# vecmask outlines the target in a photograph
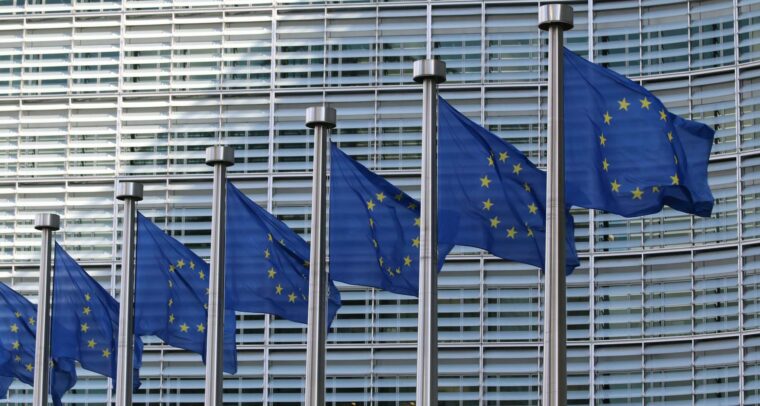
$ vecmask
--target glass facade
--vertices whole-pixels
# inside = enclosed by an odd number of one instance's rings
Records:
[[[448,64],[448,79],[440,91],[460,110],[524,151],[541,167],[546,161],[546,36],[537,29],[537,3],[532,1],[416,0],[1,0],[0,5],[0,279],[36,301],[38,234],[31,225],[34,213],[48,210],[62,215],[61,244],[112,293],[118,293],[121,207],[112,198],[117,180],[143,181],[147,196],[138,209],[200,254],[209,255],[211,173],[202,156],[206,146],[221,142],[236,148],[236,163],[229,172],[238,187],[307,238],[309,234],[311,138],[304,125],[304,108],[325,101],[338,110],[338,125],[332,136],[343,149],[411,194],[419,197],[421,90],[411,79],[413,60],[425,57],[441,58]],[[760,405],[760,0],[592,0],[574,3],[576,28],[566,33],[566,45],[577,53],[637,80],[661,98],[672,112],[713,125],[717,131],[708,175],[717,202],[711,218],[695,218],[671,210],[631,220],[601,212],[575,209],[576,241],[583,263],[568,280],[569,405]],[[538,269],[497,259],[477,250],[458,248],[449,258],[440,278],[440,405],[540,405],[542,359],[542,276]],[[328,405],[411,405],[415,397],[416,299],[360,287],[340,285],[344,303],[329,335],[326,384]],[[238,317],[239,374],[225,378],[225,405],[296,405],[303,401],[306,335],[303,326],[269,316],[242,313]],[[199,356],[161,345],[156,339],[146,338],[142,386],[135,405],[189,405],[202,403],[204,370]],[[79,382],[64,400],[79,405],[104,405],[110,400],[107,381],[82,369]],[[29,404],[31,387],[14,383],[8,404]]]

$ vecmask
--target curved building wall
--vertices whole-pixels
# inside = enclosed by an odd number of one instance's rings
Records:
[[[236,148],[236,162],[229,174],[241,190],[308,238],[309,226],[311,137],[303,124],[305,107],[326,101],[339,111],[333,138],[341,147],[412,195],[419,196],[421,89],[411,81],[412,61],[426,56],[444,59],[450,69],[441,93],[463,112],[523,150],[539,165],[545,164],[546,96],[544,35],[536,28],[537,2],[448,0],[427,1],[179,0],[116,1],[0,0],[0,279],[36,301],[38,233],[32,229],[33,213],[50,210],[62,214],[62,230],[56,235],[62,245],[114,294],[118,294],[120,207],[113,199],[114,184],[123,178],[145,182],[146,196],[139,210],[205,257],[209,248],[211,173],[203,161],[204,147],[221,141]],[[583,263],[568,280],[569,405],[760,405],[760,0],[628,0],[574,2],[576,27],[565,35],[568,48],[637,80],[661,98],[672,112],[710,124],[718,130],[708,175],[717,202],[711,218],[695,218],[670,210],[641,218],[626,219],[601,212],[575,209],[576,241]],[[501,260],[463,247],[450,256],[440,279],[440,405],[540,405],[542,275],[537,269]],[[411,405],[415,398],[416,299],[342,284],[344,305],[329,335],[327,398],[329,405]],[[225,405],[298,404],[303,400],[305,337],[303,326],[268,316],[238,315],[239,374],[225,378]],[[142,388],[134,400],[138,405],[201,404],[205,371],[198,357],[146,339]],[[97,406],[110,400],[105,379],[80,370],[80,381],[66,401]],[[29,404],[32,389],[17,382],[11,390],[9,405]]]

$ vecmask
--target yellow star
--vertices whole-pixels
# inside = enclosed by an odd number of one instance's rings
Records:
[[[416,208],[416,204],[414,202],[410,202],[407,207],[408,208],[412,210],[415,210]]]
[[[494,205],[489,198],[485,201],[482,202],[483,206],[483,210],[490,210],[493,205]]]
[[[612,116],[607,112],[605,112],[604,116],[604,120],[605,124],[611,125]]]
[[[500,221],[497,215],[494,217],[490,219],[490,224],[492,228],[497,228]]]
[[[660,116],[660,120],[665,121],[667,121],[667,115],[664,110],[660,110],[659,112]]]
[[[419,248],[420,246],[420,239],[418,235],[416,238],[412,240],[412,245]]]
[[[603,163],[603,170],[607,172],[610,165],[607,160],[606,158],[605,158],[602,163]]]
[[[530,185],[526,183],[524,183],[523,188],[526,190],[524,191],[530,192],[531,190],[531,189]]]
[[[310,266],[310,262],[308,260],[304,260],[302,264],[304,267],[309,268]]]
[[[376,205],[372,199],[371,199],[366,203],[367,205],[368,210],[372,211]]]
[[[31,317],[29,317],[28,320],[28,324],[31,324],[29,325],[34,326],[36,322],[35,318]]]
[[[168,280],[168,284],[169,288],[173,288],[173,282],[172,280]]]
[[[268,241],[272,242],[273,240],[273,238],[270,232],[269,234],[268,232],[267,237]]]
[[[517,232],[514,226],[512,226],[508,231],[507,237],[513,239],[515,239]]]
[[[640,99],[641,107],[642,109],[646,109],[649,110],[651,103],[646,96],[642,99]]]
[[[616,192],[620,192],[619,191],[621,185],[616,181],[618,180],[614,180],[611,184],[612,191]]]
[[[372,239],[372,241],[374,248],[377,248],[378,246],[378,244],[376,240],[374,239]]]
[[[182,332],[187,332],[189,331],[189,327],[186,323],[182,323],[180,326],[181,333]]]
[[[486,187],[487,189],[492,181],[489,179],[487,175],[484,175],[484,177],[480,178],[481,183],[481,187]]]
[[[205,327],[203,323],[196,325],[197,329],[197,332],[201,332],[201,333],[205,332]]]
[[[527,236],[532,237],[534,236],[533,230],[529,227],[526,226],[527,230]]]
[[[285,240],[284,239],[280,239],[279,241],[279,245],[280,244],[283,246],[287,245],[285,244]]]
[[[91,295],[88,293],[87,292],[84,296],[86,301],[90,301],[91,299]]]
[[[627,111],[630,104],[631,103],[627,102],[626,98],[621,99],[623,100],[618,101],[619,105],[619,109]]]
[[[18,333],[19,329],[17,324],[13,323],[10,327],[11,332],[16,333]]]
[[[673,136],[672,132],[668,132],[667,135],[669,141],[672,142],[673,138]]]
[[[181,259],[177,261],[177,267],[181,269],[183,268],[185,264],[184,260]]]
[[[194,270],[196,265],[195,264],[192,260],[189,263],[190,269],[193,270]]]
[[[281,295],[283,290],[282,286],[280,285],[282,284],[278,284],[276,287],[276,294]]]
[[[641,200],[644,193],[638,186],[635,190],[631,191],[632,195],[632,199],[636,199]]]
[[[267,247],[264,252],[265,259],[266,258],[270,258],[271,255],[269,250]]]
[[[401,271],[400,267],[397,267],[395,271],[397,273],[395,274],[400,274],[401,272]]]
[[[387,269],[387,271],[390,277],[395,277],[395,275],[393,271],[389,266]]]
[[[14,350],[18,350],[20,348],[20,344],[18,340],[17,340],[12,343],[12,349]]]
[[[288,301],[291,303],[295,303],[297,297],[294,292],[290,292],[292,293],[288,295]]]
[[[201,270],[198,274],[200,279],[203,280],[205,280],[205,273],[202,271]]]
[[[173,304],[173,298],[170,298],[168,302],[168,306],[171,307]]]
[[[373,218],[371,218],[369,219],[370,227],[373,228],[374,228],[374,225],[375,223]]]
[[[175,272],[175,268],[173,264],[172,263],[169,267],[169,272],[171,273]]]
[[[25,367],[26,367],[26,370],[30,372],[33,371],[33,364],[29,363],[27,363]]]
[[[17,311],[14,313],[17,318],[20,318],[21,317],[21,313]]]
[[[91,348],[95,348],[96,344],[97,344],[95,340],[94,339],[90,339],[88,342],[88,347]]]
[[[173,313],[169,315],[169,322],[173,324],[174,320],[175,322],[175,317]]]
[[[81,332],[86,333],[88,332],[89,328],[88,324],[86,323],[84,323],[80,325]]]
[[[494,166],[494,163],[493,156],[489,156],[491,155],[487,156],[488,166]]]
[[[679,185],[679,179],[677,173],[675,175],[670,177],[672,182],[672,185]]]
[[[660,190],[658,186],[653,186],[652,188],[652,192],[655,193],[661,192],[660,191]]]
[[[382,257],[380,257],[378,261],[380,266],[382,267],[384,264],[384,258]]]
[[[410,256],[406,256],[405,258],[404,256],[404,265],[406,266],[410,266],[412,262],[412,258],[411,260]]]
[[[109,358],[111,354],[110,350],[106,348],[102,350],[102,356],[105,358]]]
[[[537,205],[536,207],[535,203],[530,203],[532,204],[528,205],[529,211],[531,214],[537,214]]]
[[[509,157],[508,152],[502,152],[500,153],[499,154],[499,159],[501,162],[505,162]]]
[[[276,274],[277,273],[273,267],[271,267],[268,271],[268,276],[270,279],[274,279]]]
[[[414,224],[416,227],[420,227],[421,225],[421,220],[418,216],[416,219],[415,217]]]
[[[519,175],[522,170],[521,163],[516,163],[518,164],[513,165],[513,173]]]
[[[600,141],[600,145],[602,146],[606,146],[606,140],[607,140],[603,133],[599,136]]]
[[[386,197],[383,192],[379,192],[381,193],[376,194],[376,197],[378,201],[382,203],[383,201]]]
[[[401,192],[394,196],[395,200],[400,201],[403,199],[403,193]]]
[[[675,165],[678,165],[678,158],[675,154],[674,156],[674,159]]]
[[[16,355],[14,358],[14,359],[16,362],[20,362],[21,361],[21,357],[20,355]]]

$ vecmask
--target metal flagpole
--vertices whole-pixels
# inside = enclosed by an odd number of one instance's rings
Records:
[[[118,347],[116,381],[116,406],[132,406],[133,373],[134,319],[135,262],[136,208],[137,202],[143,199],[143,184],[134,182],[120,182],[117,187],[116,194],[116,199],[124,201],[124,211],[122,241],[121,273]]]
[[[437,260],[437,105],[437,86],[446,80],[446,64],[438,60],[426,59],[413,62],[413,80],[423,84],[422,149],[422,163],[420,235],[419,291],[418,310],[418,336],[416,406],[437,406],[438,384],[438,355],[437,294],[438,269]]]
[[[212,229],[211,236],[210,278],[207,329],[205,397],[205,406],[218,406],[223,404],[223,352],[225,281],[225,242],[226,220],[226,167],[234,165],[234,151],[231,147],[219,146],[213,146],[206,149],[206,164],[213,167]]]
[[[326,187],[327,155],[329,132],[336,124],[336,113],[333,108],[321,106],[307,108],[305,124],[308,128],[314,128],[314,134],[311,234],[308,319],[307,334],[306,387],[305,406],[324,406],[325,364],[325,344],[327,333],[327,296],[326,251]]]
[[[544,279],[544,329],[543,406],[565,406],[567,385],[566,344],[565,223],[564,143],[563,126],[563,31],[573,27],[573,10],[569,5],[550,4],[539,7],[539,28],[549,32],[548,124],[547,194],[546,211],[546,241]]]
[[[48,402],[49,379],[50,367],[49,363],[50,357],[51,296],[52,256],[52,233],[60,228],[60,218],[57,214],[47,213],[41,213],[36,215],[34,228],[42,232],[40,256],[39,295],[35,348],[34,380],[33,393],[33,406],[46,406]]]

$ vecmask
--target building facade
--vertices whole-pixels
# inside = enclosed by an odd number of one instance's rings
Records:
[[[412,61],[425,57],[441,58],[448,64],[448,80],[440,90],[457,108],[524,151],[539,166],[546,164],[546,37],[537,28],[537,2],[449,0],[4,0],[0,2],[0,279],[36,301],[39,234],[31,227],[34,213],[50,210],[63,216],[58,241],[116,296],[118,287],[121,206],[112,198],[117,180],[143,181],[147,194],[139,209],[202,256],[208,255],[210,237],[211,171],[204,163],[203,149],[220,142],[236,148],[236,163],[228,172],[239,188],[308,239],[310,203],[311,136],[304,125],[304,109],[325,101],[338,110],[338,125],[332,136],[343,149],[414,196],[419,196],[421,87],[412,81]],[[583,263],[568,279],[568,403],[575,405],[760,405],[760,0],[590,0],[575,3],[575,28],[565,34],[569,49],[637,80],[661,98],[672,112],[709,124],[717,130],[708,176],[716,201],[712,218],[695,218],[669,209],[647,217],[627,219],[605,213],[575,209],[576,243]],[[500,260],[476,250],[459,248],[449,257],[440,278],[440,405],[540,405],[542,359],[542,275],[538,269]],[[360,287],[340,285],[344,304],[329,334],[326,388],[328,405],[411,405],[415,399],[416,299]],[[238,315],[239,373],[225,378],[225,405],[296,405],[303,401],[306,335],[302,325],[263,315]],[[201,405],[205,372],[199,356],[161,345],[158,340],[146,338],[142,387],[134,402],[140,405]],[[103,405],[110,400],[107,380],[81,369],[79,383],[64,400],[77,405]],[[16,382],[7,404],[29,404],[32,388]]]

